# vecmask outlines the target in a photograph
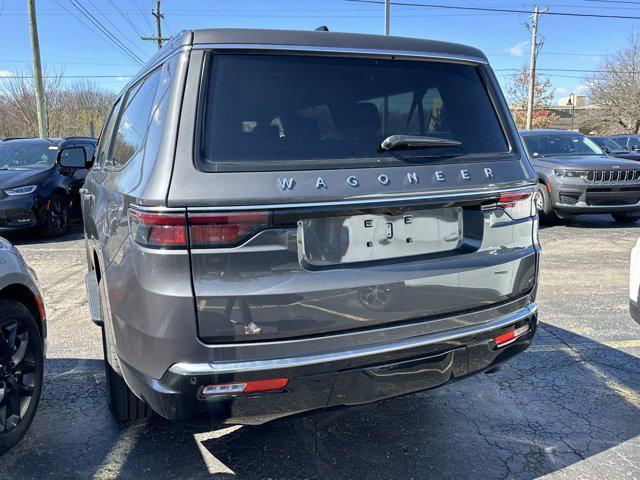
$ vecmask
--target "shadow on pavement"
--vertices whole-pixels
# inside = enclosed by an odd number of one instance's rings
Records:
[[[629,462],[635,461],[632,446],[621,445],[640,435],[640,357],[542,322],[533,347],[496,374],[476,376],[427,393],[420,393],[369,405],[280,420],[259,427],[236,427],[203,433],[158,419],[121,428],[110,417],[104,396],[104,374],[100,360],[51,359],[47,362],[46,385],[40,408],[28,437],[0,461],[0,477],[16,479],[27,478],[261,478],[285,479],[312,478],[534,478],[579,465],[581,461],[596,456],[607,465],[606,473],[616,476],[605,456],[610,449],[629,448]]]
[[[65,243],[84,239],[84,232],[82,224],[72,224],[67,234],[63,236],[55,238],[45,238],[38,230],[28,229],[12,232],[2,232],[1,236],[7,239],[13,244],[18,246],[26,244],[33,245],[38,245],[53,244],[59,247],[64,247]]]

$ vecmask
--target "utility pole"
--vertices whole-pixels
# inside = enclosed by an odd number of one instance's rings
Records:
[[[144,40],[156,41],[158,45],[158,49],[162,48],[162,42],[167,41],[171,39],[171,37],[162,37],[161,22],[165,15],[161,13],[161,0],[156,0],[156,11],[151,12],[156,19],[157,33],[157,37],[140,37]]]
[[[526,122],[526,129],[532,129],[534,109],[535,83],[536,67],[536,62],[539,49],[542,45],[542,42],[538,42],[538,25],[539,15],[546,12],[548,9],[540,11],[537,5],[536,5],[532,16],[533,20],[531,27],[532,33],[530,61],[529,83]]]
[[[389,35],[390,31],[390,0],[385,0],[385,35]]]
[[[32,52],[33,62],[34,80],[35,96],[38,124],[39,138],[45,138],[48,133],[48,129],[43,82],[37,26],[35,0],[28,0],[28,11]]]

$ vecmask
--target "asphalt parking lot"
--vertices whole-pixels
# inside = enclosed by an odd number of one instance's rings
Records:
[[[80,227],[59,241],[35,240],[28,236],[10,237],[37,273],[44,292],[49,322],[49,347],[44,392],[38,413],[25,440],[0,460],[0,478],[15,480],[26,478],[224,478],[259,479],[354,478],[541,478],[640,478],[640,327],[628,317],[628,267],[630,250],[640,234],[640,225],[617,225],[604,216],[542,229],[543,259],[539,297],[541,325],[533,347],[502,370],[489,376],[484,374],[435,390],[364,406],[275,421],[261,427],[233,427],[211,432],[196,431],[158,419],[125,427],[118,426],[107,411],[99,329],[89,322],[83,278],[86,267]]]

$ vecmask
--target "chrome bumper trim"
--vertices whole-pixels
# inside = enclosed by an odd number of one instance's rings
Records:
[[[286,368],[291,368],[381,354],[449,341],[471,335],[476,335],[512,324],[532,316],[537,310],[537,304],[533,303],[527,307],[489,322],[430,335],[426,336],[410,338],[391,343],[373,345],[357,349],[291,358],[280,358],[268,360],[232,362],[206,363],[199,363],[195,364],[182,362],[174,364],[169,368],[170,372],[181,375],[190,375],[238,373]]]

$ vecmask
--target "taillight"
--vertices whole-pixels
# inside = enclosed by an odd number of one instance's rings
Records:
[[[211,247],[227,247],[237,245],[259,231],[269,226],[271,218],[270,212],[263,211],[247,212],[225,212],[200,214],[191,212],[188,216],[191,246],[196,248]]]
[[[245,393],[250,393],[271,392],[281,390],[285,388],[288,382],[288,378],[279,378],[277,379],[251,381],[239,383],[217,384],[204,386],[200,391],[200,396],[205,397]]]
[[[146,211],[141,211],[129,208],[129,225],[130,233],[134,242],[140,245],[151,248],[184,248],[188,245],[186,218],[184,213],[169,213]]]
[[[129,226],[131,235],[134,242],[145,247],[171,249],[191,247],[198,248],[210,248],[231,247],[237,245],[271,224],[271,212],[265,211],[198,213],[170,213],[138,210],[134,207],[129,209]]]
[[[501,194],[496,206],[502,208],[513,220],[534,216],[535,214],[535,208],[532,196],[533,191],[527,191],[525,192],[509,192]]]

